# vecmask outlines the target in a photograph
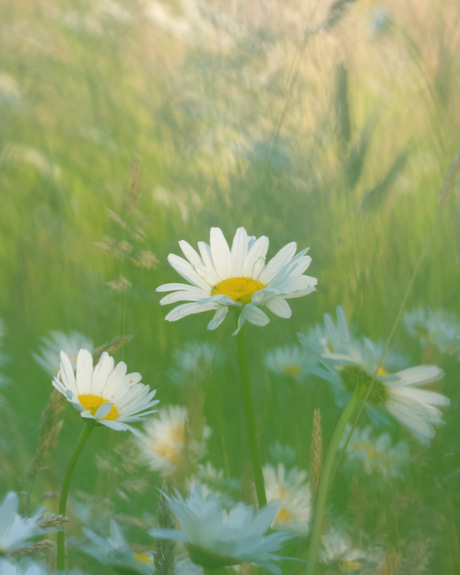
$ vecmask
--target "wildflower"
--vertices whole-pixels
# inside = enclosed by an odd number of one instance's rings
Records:
[[[174,351],[173,356],[173,367],[169,370],[168,374],[172,381],[180,385],[182,385],[188,381],[194,380],[198,378],[200,380],[205,378],[211,373],[213,369],[222,365],[224,361],[224,356],[220,349],[213,343],[205,341],[193,341],[187,343],[181,348]]]
[[[277,553],[283,543],[291,538],[290,533],[281,532],[266,534],[278,512],[278,505],[268,505],[255,514],[252,506],[248,506],[240,503],[233,507],[227,515],[216,495],[210,494],[205,498],[197,485],[185,501],[178,492],[176,497],[165,496],[171,511],[175,515],[181,530],[157,529],[148,531],[152,537],[181,541],[185,544],[191,559],[194,563],[209,569],[246,563],[254,563],[265,568],[275,575],[281,575],[281,570],[276,563],[282,558]]]
[[[351,573],[370,574],[375,572],[375,569],[380,560],[380,553],[377,548],[365,550],[355,546],[349,536],[339,530],[332,528],[323,535],[319,552],[319,561],[331,568],[335,568],[337,573]]]
[[[292,380],[299,381],[305,374],[304,361],[305,363],[305,351],[297,345],[289,345],[276,347],[266,353],[264,363],[270,371],[276,375],[285,377]]]
[[[83,552],[93,557],[102,564],[116,569],[123,568],[145,575],[150,575],[154,573],[154,561],[152,553],[139,553],[135,552],[131,549],[118,524],[114,520],[110,520],[109,537],[104,538],[87,528],[82,528],[90,543],[81,547]]]
[[[238,333],[245,321],[256,325],[263,326],[269,323],[269,317],[259,307],[264,306],[279,317],[288,318],[292,315],[287,299],[302,297],[314,291],[317,282],[315,278],[303,275],[311,262],[311,258],[306,255],[308,248],[295,255],[297,247],[295,242],[289,243],[276,254],[269,262],[265,263],[269,240],[264,235],[257,239],[248,235],[244,228],[239,228],[235,235],[230,249],[220,228],[211,228],[209,245],[204,242],[198,242],[199,254],[185,241],[178,242],[186,259],[173,254],[168,255],[169,264],[190,284],[180,283],[164,284],[156,289],[160,292],[173,292],[160,300],[162,305],[184,301],[189,302],[178,306],[167,314],[166,320],[175,321],[192,314],[215,310],[215,315],[208,325],[208,330],[216,329],[224,320],[230,308],[240,311],[237,328],[234,333]]]
[[[314,347],[320,358],[323,368],[318,370],[318,374],[331,383],[335,392],[337,403],[342,406],[348,403],[351,394],[358,384],[368,389],[373,381],[366,407],[369,415],[375,423],[387,422],[389,413],[409,430],[421,443],[428,445],[435,432],[434,426],[442,425],[442,413],[438,407],[450,405],[449,399],[439,393],[418,388],[434,382],[443,377],[443,371],[437,366],[424,365],[389,373],[390,368],[401,363],[401,357],[395,354],[390,354],[381,361],[380,347],[367,338],[359,339],[351,336],[343,308],[337,307],[337,327],[329,316],[325,314],[325,321],[328,338]],[[300,340],[311,348],[311,342],[299,333]]]
[[[443,353],[453,353],[460,350],[460,323],[454,314],[442,309],[418,308],[404,314],[403,318],[403,322],[409,334],[415,339],[417,339],[422,347],[429,345],[434,347]]]
[[[282,528],[295,531],[305,535],[309,532],[311,511],[311,502],[310,489],[307,483],[307,473],[294,467],[287,473],[284,465],[280,463],[277,467],[267,466],[263,467],[267,499],[269,503],[274,502],[278,502],[280,506],[277,515],[275,516],[273,526],[277,528]]]
[[[157,390],[151,391],[148,386],[140,383],[142,376],[138,373],[127,374],[127,365],[123,362],[119,362],[114,368],[114,360],[107,352],[103,352],[97,365],[93,368],[93,359],[91,353],[85,349],[81,349],[78,354],[75,374],[70,360],[66,353],[61,352],[61,367],[58,375],[53,381],[53,385],[80,412],[82,417],[95,420],[100,423],[115,430],[129,430],[139,436],[139,432],[128,423],[143,420],[148,415],[157,411],[150,409],[157,404],[159,400],[152,400]]]
[[[76,331],[67,333],[60,331],[50,331],[48,337],[41,338],[41,344],[39,348],[39,353],[32,352],[32,355],[39,365],[49,374],[53,377],[55,377],[60,367],[60,350],[64,351],[69,358],[73,368],[75,371],[77,356],[80,349],[94,349],[94,344],[88,337]]]
[[[163,476],[172,475],[184,462],[185,452],[187,408],[179,406],[168,406],[161,411],[158,418],[148,421],[144,427],[144,434],[139,437],[138,444],[144,459],[152,470],[161,472]],[[211,428],[203,426],[201,441],[192,443],[189,447],[190,452],[197,460],[205,454],[205,443],[211,434]]]
[[[0,556],[4,555],[8,555],[20,550],[30,545],[30,540],[39,535],[43,534],[45,530],[41,528],[40,523],[41,511],[31,518],[22,518],[17,512],[19,505],[19,496],[14,492],[8,492],[0,506]]]
[[[383,433],[374,438],[372,426],[368,426],[362,429],[356,428],[348,445],[346,455],[349,463],[357,462],[362,465],[366,474],[388,479],[402,476],[402,468],[409,463],[410,457],[409,447],[406,441],[399,441],[395,446],[392,442],[389,433]],[[344,446],[346,437],[347,438],[351,430],[351,425],[348,425],[343,435],[340,448]]]

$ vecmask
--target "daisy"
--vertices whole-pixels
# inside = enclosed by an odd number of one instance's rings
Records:
[[[179,524],[181,530],[165,529],[156,529],[148,531],[152,537],[180,541],[185,544],[191,559],[194,563],[209,569],[246,563],[254,563],[277,575],[281,575],[281,570],[277,563],[282,558],[277,553],[282,545],[292,537],[288,532],[267,533],[278,512],[278,505],[268,505],[255,514],[252,506],[239,503],[231,509],[229,513],[225,512],[217,496],[210,494],[205,498],[197,485],[185,501],[178,492],[176,497],[166,497],[169,507]]]
[[[93,368],[93,359],[91,354],[88,350],[82,349],[78,353],[75,374],[70,360],[65,352],[61,352],[61,364],[59,374],[53,381],[54,386],[81,414],[83,418],[95,420],[99,423],[116,430],[129,430],[139,436],[139,432],[132,427],[129,423],[142,420],[149,414],[156,413],[151,408],[157,404],[159,400],[152,400],[157,390],[151,391],[148,386],[140,383],[142,376],[138,373],[127,374],[127,366],[123,361],[114,366],[114,360],[107,352],[103,352],[97,365]]]
[[[450,404],[449,399],[439,393],[419,388],[437,381],[445,375],[439,367],[432,365],[424,365],[401,370],[390,373],[391,368],[401,364],[403,360],[396,354],[390,354],[380,361],[383,350],[382,345],[375,344],[367,338],[359,339],[351,336],[343,308],[337,307],[337,326],[326,313],[325,320],[328,338],[312,348],[318,353],[323,367],[316,373],[332,384],[338,405],[343,407],[347,404],[357,384],[367,387],[374,381],[366,406],[369,415],[375,423],[388,423],[389,413],[411,432],[421,443],[428,445],[435,432],[434,427],[442,424],[442,413],[439,408]],[[299,333],[299,337],[304,344],[311,347],[311,342]]]
[[[404,314],[403,318],[403,322],[408,332],[413,338],[418,340],[421,346],[431,345],[443,353],[451,353],[460,350],[460,323],[455,315],[442,309],[418,308]]]
[[[277,502],[280,506],[277,514],[274,519],[273,527],[292,530],[305,535],[308,533],[310,525],[311,507],[311,498],[309,485],[307,483],[307,473],[294,467],[287,473],[284,465],[280,463],[276,468],[271,466],[265,466],[263,469],[267,499],[268,503]]]
[[[263,236],[256,238],[248,235],[245,229],[241,227],[236,232],[230,249],[220,228],[215,227],[210,230],[210,244],[198,242],[199,254],[185,241],[180,241],[179,245],[186,259],[173,254],[168,255],[169,264],[189,283],[174,283],[161,285],[157,288],[157,292],[172,292],[159,302],[164,305],[182,301],[189,302],[179,305],[167,314],[166,320],[175,321],[192,314],[208,311],[215,311],[215,315],[208,325],[208,330],[216,329],[224,320],[230,307],[240,311],[237,328],[234,335],[240,330],[245,321],[256,325],[263,326],[269,323],[269,318],[259,306],[264,306],[279,317],[289,318],[292,312],[286,300],[307,295],[314,291],[317,281],[314,277],[303,275],[311,263],[311,258],[306,255],[308,248],[296,254],[297,245],[294,241],[286,245],[266,264],[266,259],[269,243],[268,237]]]
[[[173,475],[185,462],[185,451],[187,408],[180,406],[169,406],[161,410],[158,418],[148,421],[144,427],[144,433],[138,439],[138,444],[143,458],[153,471],[159,471],[164,476]],[[204,425],[200,442],[194,441],[188,447],[189,455],[193,455],[196,460],[202,458],[206,451],[206,440],[211,436],[211,429]]]
[[[221,366],[224,362],[224,356],[221,350],[213,343],[205,341],[193,341],[187,343],[181,348],[174,351],[173,356],[173,367],[169,370],[168,374],[171,380],[179,385],[182,385],[197,378],[203,379],[207,378],[214,369]]]
[[[111,519],[110,526],[109,537],[104,538],[87,528],[82,528],[90,543],[80,548],[83,552],[93,557],[102,564],[109,566],[117,570],[117,568],[125,569],[130,572],[135,572],[144,575],[150,575],[154,573],[154,561],[152,553],[141,553],[133,552],[117,523]]]
[[[10,554],[25,548],[31,544],[31,539],[46,532],[40,526],[41,511],[31,518],[24,519],[17,513],[19,505],[19,496],[14,492],[8,492],[0,506],[0,556]]]
[[[287,345],[277,347],[267,352],[264,359],[264,362],[267,367],[273,374],[297,381],[301,380],[305,374],[305,369],[304,365],[305,361],[305,350],[294,344],[289,344]]]
[[[367,426],[362,429],[356,428],[348,445],[346,455],[349,463],[358,463],[362,465],[365,473],[371,475],[388,479],[395,477],[402,477],[402,468],[410,462],[410,453],[408,444],[404,441],[400,441],[394,445],[388,433],[384,433],[374,437],[372,426]],[[344,447],[345,441],[351,430],[351,425],[348,424],[341,441],[340,447]]]
[[[55,377],[60,367],[60,351],[62,350],[69,358],[73,368],[75,371],[77,356],[80,349],[85,349],[94,350],[94,343],[85,335],[75,331],[67,333],[60,331],[50,331],[48,337],[41,338],[41,343],[39,349],[39,353],[32,352],[32,355],[37,363],[48,373],[53,377]]]
[[[337,573],[343,573],[368,574],[375,573],[375,569],[381,558],[381,552],[377,549],[368,551],[354,545],[350,537],[334,528],[331,528],[323,535],[319,552],[319,561],[331,568],[335,569]]]

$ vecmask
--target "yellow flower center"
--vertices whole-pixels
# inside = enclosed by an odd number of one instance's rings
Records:
[[[297,364],[289,364],[291,365],[286,365],[283,370],[284,374],[288,377],[290,377],[294,378],[299,375],[302,371],[301,365]]]
[[[102,404],[109,401],[97,395],[89,394],[78,395],[78,398],[85,410],[89,410],[92,415],[94,416],[99,408]],[[117,408],[112,404],[110,411],[105,417],[101,418],[103,420],[116,420],[119,414]]]
[[[387,375],[388,372],[382,367],[378,367],[376,375],[379,376],[383,376]]]
[[[257,280],[246,277],[235,277],[223,280],[213,287],[211,295],[226,295],[233,299],[236,303],[248,304],[251,300],[253,294],[265,288],[266,286]]]
[[[140,553],[134,552],[133,555],[133,560],[139,562],[145,563],[146,564],[153,565],[154,561],[151,555],[144,553]]]
[[[183,424],[172,427],[169,431],[167,438],[163,438],[158,441],[153,442],[153,450],[160,456],[166,459],[172,464],[176,465],[180,462],[182,455],[182,449],[185,439],[185,432]]]
[[[382,453],[375,449],[375,447],[371,444],[367,442],[356,442],[354,445],[354,449],[357,451],[362,450],[364,451],[368,459],[377,459],[381,456],[379,455]]]
[[[340,565],[340,568],[346,571],[353,571],[357,570],[361,568],[361,563],[357,561],[347,560],[343,560]]]
[[[286,523],[287,523],[292,520],[293,516],[292,514],[283,507],[281,507],[278,513],[275,518],[275,522]]]

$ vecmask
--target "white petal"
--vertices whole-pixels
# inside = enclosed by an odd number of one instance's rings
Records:
[[[198,275],[192,265],[186,260],[174,254],[168,254],[168,261],[170,264],[181,276],[192,284],[201,288],[209,291],[210,286]]]
[[[222,280],[223,279],[229,278],[232,272],[231,267],[231,260],[229,247],[221,229],[217,227],[212,227],[210,233],[210,248],[215,270]]]
[[[275,297],[265,302],[265,306],[277,316],[283,318],[290,318],[292,314],[292,310],[286,300],[280,297]]]
[[[184,240],[179,241],[179,245],[184,255],[195,268],[200,267],[204,264],[201,258],[194,248],[190,244]]]
[[[291,242],[279,250],[277,254],[268,262],[264,270],[260,275],[259,280],[266,285],[270,284],[271,281],[282,267],[291,260],[294,255],[297,248],[296,242]]]
[[[93,363],[92,354],[87,350],[81,349],[78,354],[76,368],[76,386],[78,395],[84,394],[91,393],[91,383],[92,377]]]
[[[196,314],[212,310],[215,310],[218,305],[219,304],[211,303],[202,304],[193,302],[180,305],[175,308],[168,313],[165,318],[168,321],[176,321],[190,315]]]
[[[224,321],[228,311],[228,307],[221,307],[221,308],[217,310],[213,318],[209,323],[207,327],[208,330],[214,330],[221,325],[222,322]]]
[[[111,410],[112,406],[112,402],[104,402],[98,409],[94,415],[95,420],[96,419],[102,419],[108,415]]]

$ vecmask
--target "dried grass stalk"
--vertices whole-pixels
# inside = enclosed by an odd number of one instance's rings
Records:
[[[174,575],[174,555],[175,545],[172,541],[157,539],[155,543],[154,555],[155,557],[155,573],[158,575]],[[173,517],[169,509],[166,499],[162,496],[160,499],[157,511],[158,528],[173,529],[175,526]],[[167,484],[163,481],[162,490],[166,495],[168,492]]]
[[[314,412],[313,423],[312,438],[310,452],[310,484],[312,503],[314,506],[322,472],[322,436],[321,415],[320,410],[318,407]]]

